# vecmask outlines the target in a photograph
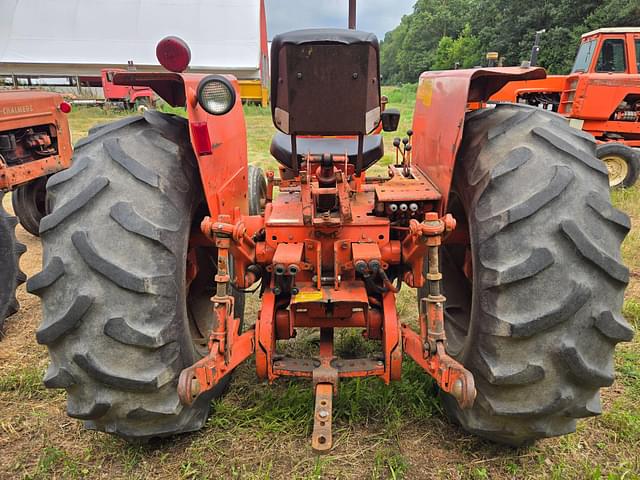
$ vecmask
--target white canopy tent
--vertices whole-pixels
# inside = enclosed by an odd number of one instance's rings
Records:
[[[189,71],[207,73],[231,73],[242,79],[260,79],[261,48],[262,36],[267,34],[261,28],[261,0],[0,0],[0,75],[61,76],[99,76],[102,68],[120,67],[126,69],[128,61],[132,61],[137,70],[145,71],[161,69],[155,57],[155,46],[160,39],[168,35],[179,36],[189,44],[193,56]]]

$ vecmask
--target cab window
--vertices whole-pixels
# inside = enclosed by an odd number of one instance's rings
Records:
[[[596,44],[596,40],[591,40],[581,44],[577,53],[573,68],[571,73],[582,72],[586,72],[591,62],[594,52]]]
[[[110,71],[106,73],[106,77],[108,82],[113,82],[114,73]]]
[[[637,72],[640,73],[640,39],[636,39],[635,42],[636,62],[637,68]]]
[[[606,39],[603,44],[598,57],[596,72],[626,72],[626,65],[624,41],[623,39]]]

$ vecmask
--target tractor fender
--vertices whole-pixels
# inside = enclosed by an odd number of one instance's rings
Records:
[[[431,71],[422,73],[418,84],[413,122],[413,130],[412,163],[431,179],[442,195],[441,213],[445,213],[458,150],[462,139],[465,117],[471,103],[479,103],[483,106],[489,98],[511,81],[535,80],[546,78],[546,71],[541,68],[499,67],[442,71]]]
[[[114,74],[113,83],[118,85],[147,86],[172,107],[184,107],[188,118],[191,144],[197,160],[203,189],[211,217],[215,219],[221,214],[234,216],[238,213],[248,215],[247,184],[248,169],[246,128],[238,81],[234,76],[224,75],[232,84],[236,91],[236,102],[228,113],[218,116],[207,113],[197,102],[197,89],[200,81],[208,75],[201,74],[158,72],[123,72]]]

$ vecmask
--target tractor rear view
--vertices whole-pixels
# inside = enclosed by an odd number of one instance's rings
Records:
[[[13,209],[21,224],[29,233],[38,236],[39,221],[48,212],[45,186],[48,177],[70,165],[72,152],[70,135],[66,114],[72,109],[58,94],[26,90],[0,92],[0,199],[11,190]],[[0,202],[0,332],[6,318],[17,311],[18,303],[15,297],[15,288],[26,279],[19,268],[19,257],[25,250],[25,246],[18,242],[15,235],[16,218],[8,214]]]
[[[435,379],[450,417],[475,434],[512,445],[575,431],[576,419],[601,413],[599,388],[613,383],[613,347],[634,334],[620,312],[629,273],[621,262],[619,247],[629,229],[629,218],[610,204],[606,168],[594,155],[595,142],[554,114],[525,105],[506,105],[467,113],[467,103],[485,101],[509,81],[544,78],[543,69],[500,68],[423,73],[420,78],[413,127],[405,142],[396,142],[398,161],[388,167],[388,177],[367,177],[366,171],[385,154],[380,129],[396,130],[399,111],[384,108],[379,85],[379,48],[376,36],[359,30],[299,30],[277,36],[272,42],[271,109],[276,132],[270,150],[280,165],[279,176],[248,167],[245,124],[236,81],[232,76],[188,74],[189,48],[174,36],[161,41],[157,49],[160,62],[170,73],[116,73],[113,83],[151,86],[169,105],[186,107],[187,119],[151,111],[96,129],[76,145],[74,166],[47,182],[53,210],[40,224],[44,248],[43,271],[28,281],[29,290],[43,298],[43,320],[36,337],[52,354],[44,383],[68,391],[67,414],[85,421],[85,426],[135,440],[201,429],[210,413],[211,399],[221,396],[234,368],[254,354],[257,378],[271,382],[286,376],[309,380],[316,394],[312,446],[319,453],[332,448],[332,399],[349,378],[374,376],[386,383],[400,380],[405,353]],[[337,358],[333,346],[335,329],[359,328],[378,353],[362,358]],[[311,358],[291,358],[278,350],[281,341],[292,339],[300,328],[319,328],[320,348]],[[402,284],[419,290],[419,317],[400,322],[395,295]],[[258,318],[243,318],[243,296],[257,289],[262,300]]]

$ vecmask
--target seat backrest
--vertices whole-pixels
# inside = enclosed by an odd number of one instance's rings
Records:
[[[271,50],[271,105],[274,124],[281,132],[294,135],[364,135],[373,131],[380,121],[379,48],[378,41],[374,34],[353,30],[331,29],[313,29],[289,32],[276,36],[273,40]]]

